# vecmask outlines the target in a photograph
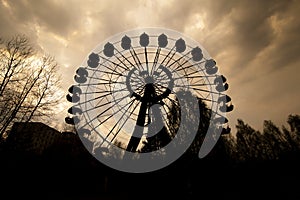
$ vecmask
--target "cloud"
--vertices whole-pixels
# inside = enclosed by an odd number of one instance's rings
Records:
[[[48,31],[53,32],[57,34],[62,36],[67,37],[69,33],[73,29],[78,25],[79,17],[76,13],[81,10],[74,7],[74,4],[67,3],[66,1],[52,1],[48,0],[44,1],[24,0],[13,0],[11,1],[2,1],[9,6],[6,7],[6,9],[10,14],[10,18],[18,24],[28,25],[29,27],[36,24]]]
[[[18,33],[27,34],[35,44],[55,57],[62,66],[61,70],[64,82],[62,87],[66,88],[73,83],[73,74],[90,51],[105,39],[120,32],[138,27],[145,27],[152,26],[169,28],[182,32],[198,41],[204,46],[211,56],[215,58],[220,68],[220,72],[227,77],[230,85],[228,93],[232,98],[236,108],[230,116],[233,127],[236,118],[242,118],[258,128],[268,112],[277,121],[283,121],[287,118],[281,114],[293,111],[300,112],[299,104],[296,100],[300,96],[297,84],[300,60],[299,54],[300,50],[300,20],[300,5],[299,1],[285,0],[262,1],[258,0],[220,0],[216,1],[202,0],[177,0],[161,1],[157,0],[149,1],[144,0],[122,1],[88,0],[84,1],[76,0],[69,1],[47,0],[43,1],[23,0],[0,0],[0,24],[1,28],[0,35],[6,37]]]

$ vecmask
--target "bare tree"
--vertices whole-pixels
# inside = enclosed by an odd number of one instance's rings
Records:
[[[42,54],[34,50],[28,39],[23,36],[16,36],[8,41],[1,39],[0,48],[0,139],[4,135],[13,123],[17,121],[28,122],[34,120],[42,120],[51,117],[52,112],[58,104],[61,98],[59,94],[59,85],[60,79],[57,75],[58,66],[54,59],[51,56]]]

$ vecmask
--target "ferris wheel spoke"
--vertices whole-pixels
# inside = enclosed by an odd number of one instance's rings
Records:
[[[86,95],[89,94],[95,94],[110,93],[110,95],[113,91],[115,93],[120,92],[124,92],[124,88],[122,88],[122,89],[110,91],[105,90],[101,91],[94,91],[82,93]],[[95,89],[99,89],[101,88],[97,88]]]
[[[99,127],[105,123],[107,121],[115,115],[109,115],[109,116],[99,123],[97,126],[93,127],[93,130],[91,131],[94,131]],[[98,135],[101,135],[99,136],[103,139],[101,145],[99,146],[103,146],[102,145],[106,140],[108,136],[104,138],[101,134],[98,134],[97,130],[96,132]],[[114,114],[116,114],[120,111],[118,109],[118,111]],[[81,126],[84,127],[88,124],[83,125],[85,126]],[[133,100],[132,100],[133,102],[135,101]],[[125,106],[124,106],[122,107],[127,107]],[[98,119],[97,117],[96,119]],[[93,120],[95,120],[94,118]]]
[[[145,84],[144,80],[143,82],[142,82],[138,80],[132,80],[131,78],[130,82],[132,83]]]
[[[211,102],[216,102],[216,101],[211,99],[205,98],[200,98],[203,100]],[[207,96],[210,96],[210,93],[209,92],[212,92],[204,89],[197,89],[203,92],[208,92],[208,94]],[[159,85],[164,88],[168,88],[162,85],[158,84]],[[163,91],[161,89],[157,87],[158,90],[161,91]],[[167,98],[170,100],[172,99]],[[220,94],[218,93],[217,93],[215,94]],[[200,95],[202,96],[203,95],[199,94]],[[193,87],[192,89],[194,89]],[[173,99],[172,101],[174,101]]]
[[[196,96],[200,98],[201,99],[206,100],[210,100],[211,102],[215,102],[215,100],[213,100],[213,98],[211,94],[212,93],[209,93],[204,91],[198,90],[193,90],[194,93],[195,91]]]
[[[110,142],[113,142],[116,137],[122,129],[126,123],[130,118],[133,113],[136,109],[140,103],[139,101],[135,106],[133,110],[131,111],[129,115],[127,115],[127,117],[117,131],[114,135]]]
[[[132,64],[127,57],[126,57],[122,54],[123,53],[117,50],[118,53],[128,62],[129,62],[134,69],[138,70],[136,67],[136,65]],[[124,61],[120,59],[120,58],[115,55],[115,56],[123,65],[127,67],[127,70],[130,70],[124,62]],[[135,71],[133,72],[136,76],[136,79],[137,77],[140,81],[141,79]]]
[[[132,67],[138,71],[139,71],[141,70],[136,67],[142,66],[140,61],[138,57],[135,52],[133,47],[130,47],[133,49],[134,55],[132,53],[130,49],[130,52],[135,62],[135,64],[132,63],[127,57],[122,54],[122,52],[121,52],[116,49],[116,51],[120,54],[122,58],[126,60],[131,66]],[[127,66],[119,57],[115,56],[124,66]],[[138,78],[141,82],[142,80],[136,72],[135,71],[133,72],[136,76],[136,78]],[[126,68],[129,70],[131,70],[128,67]],[[138,59],[138,64],[136,60],[136,59]]]
[[[121,106],[117,108],[122,110],[120,110],[121,113],[125,113],[125,114],[126,118],[127,116],[132,119],[136,120],[136,119],[138,115],[134,113],[133,112],[130,117],[129,114],[126,114],[128,112],[128,108],[127,110],[126,105],[123,109]],[[102,114],[101,117],[103,118],[107,117],[111,115],[111,113],[105,113],[107,114]],[[139,101],[135,99],[134,99],[136,104],[139,104]],[[127,104],[131,102],[131,101],[127,103]],[[112,113],[115,114],[117,113]]]
[[[102,113],[101,118],[103,118],[107,117],[111,115],[115,115],[119,113],[120,111],[122,114],[122,119],[124,115],[125,116],[126,116],[127,118],[128,114],[126,114],[129,110],[131,106],[131,103],[135,103],[137,101],[137,104],[139,104],[139,100],[138,102],[136,99],[132,99],[132,100],[124,105],[118,107],[115,112],[103,114]],[[134,115],[133,112],[132,115]],[[129,106],[127,105],[130,104]]]
[[[185,73],[185,76],[188,77],[191,75],[198,74],[196,73],[203,72],[205,69],[194,70],[193,68],[190,68],[192,70],[193,69],[194,71],[189,73]],[[183,70],[188,69],[188,68],[193,66],[194,65],[189,65],[191,66],[188,66],[183,69],[178,70],[177,72]]]
[[[188,77],[190,77],[188,76],[193,75],[198,73],[201,72],[196,70],[187,74],[184,75]],[[179,76],[179,78],[180,78],[180,77]]]
[[[128,70],[130,70],[130,68],[125,64],[123,60],[119,58],[115,53],[114,55],[115,59],[116,57],[118,61]],[[122,54],[123,53],[117,50],[118,53],[124,58],[126,57]]]
[[[166,64],[164,65],[167,66],[168,66],[169,62],[172,60],[176,53],[176,51],[174,51],[171,56],[172,57],[168,57],[170,58],[168,59]]]
[[[173,71],[175,72],[176,70],[179,71],[181,70],[178,70],[179,68],[183,66],[191,60],[193,59],[191,58],[187,59],[183,62],[183,63],[178,65]],[[203,61],[191,64],[185,67],[184,68],[184,69],[189,68],[202,64],[206,62],[205,60]],[[180,60],[176,61],[176,62],[180,62],[178,61]],[[203,68],[202,72],[204,70]],[[174,62],[175,64],[175,61]]]
[[[145,59],[146,65],[147,73],[148,77],[150,75],[148,61],[148,57],[147,48],[145,45],[144,50]]]
[[[151,73],[150,73],[152,76],[156,68],[157,64],[160,54],[161,49],[159,46],[156,51],[155,57],[153,63],[151,70]]]
[[[167,56],[166,54],[163,60],[162,59],[161,65],[163,65],[163,63],[167,60],[165,59],[169,58],[170,54],[172,53],[175,48],[175,46],[173,46],[167,54]],[[172,55],[169,61],[172,59],[176,52],[176,50]]]
[[[175,86],[180,87],[186,87],[193,86],[191,87],[203,86],[207,86],[216,85],[212,83],[204,83],[202,84],[188,84],[188,86],[184,85],[175,84]]]
[[[128,70],[127,66],[125,65],[127,67],[124,67],[121,65],[117,63],[102,56],[99,56],[99,57],[108,62],[123,69],[126,70]]]
[[[79,84],[79,86],[98,86],[101,84],[97,83],[83,83]]]
[[[166,87],[156,86],[156,89],[159,91],[156,91],[160,93],[157,95],[159,95],[163,94],[166,89]],[[163,89],[165,90],[162,90]]]
[[[112,94],[113,93],[108,93],[94,98],[93,99],[89,99],[89,100],[78,103],[77,105],[82,105],[87,103],[92,102],[107,96]],[[85,92],[84,94],[86,94]]]
[[[146,84],[142,84],[139,82],[134,83],[136,84],[131,84],[131,89],[133,87],[140,86],[137,88],[140,88],[144,86]]]
[[[137,80],[131,79],[130,82],[136,82],[141,84],[142,82],[142,84],[145,83],[144,80],[137,76],[133,78],[139,79]]]
[[[141,84],[137,83],[135,84],[131,84],[131,88],[132,86],[133,88],[140,85]]]
[[[106,84],[111,83],[109,84],[114,83],[124,83],[127,81],[118,81],[120,82],[116,81],[113,81],[110,79],[111,80],[102,78],[94,77],[90,77],[88,78],[97,80],[101,81],[105,81],[109,83],[103,83],[101,82],[97,83],[101,85],[102,84]]]
[[[164,84],[169,85],[167,84],[168,82],[163,83],[165,82],[159,82],[161,83],[155,83],[155,84],[157,87],[161,87],[165,89],[168,89],[168,86],[162,85]]]
[[[112,104],[112,106],[108,108],[112,108],[113,107],[126,98],[130,96],[128,95],[124,95],[126,96],[123,96],[117,99],[115,99],[115,103],[113,105],[111,101],[109,101],[103,104],[97,105],[92,108],[86,110],[86,112],[90,112],[89,111],[97,109],[107,105]],[[85,102],[92,102],[89,100],[87,101]],[[99,115],[103,114],[104,113],[100,113]],[[96,100],[96,98],[93,99]]]
[[[177,62],[176,63],[178,64],[176,68],[171,71],[174,72],[178,72],[184,69],[185,69],[195,66],[192,64],[186,67],[182,67],[189,62],[189,60],[185,60],[185,61],[181,63]]]
[[[192,68],[196,66],[193,64],[189,64],[191,65],[183,66],[189,61],[185,61],[183,64],[179,64],[179,66],[171,72],[176,73],[177,71],[177,73],[183,70],[185,71],[186,69],[193,70],[199,72],[203,70],[196,70]]]
[[[189,76],[189,74],[186,74],[185,78],[191,78],[189,79],[200,78],[204,78],[213,77],[217,77],[214,75],[201,75],[193,76]],[[173,79],[175,80],[182,79],[182,77],[177,77],[175,78]]]
[[[165,80],[169,78],[167,75],[168,74],[164,74],[159,76],[154,80],[159,80],[157,81],[161,80]],[[161,73],[161,72],[160,71],[160,73]]]
[[[137,84],[133,86],[141,85],[140,86],[134,89],[135,93],[141,95],[139,96],[143,96],[145,87],[145,85],[144,85]],[[130,95],[132,95],[131,93]]]
[[[169,65],[166,65],[166,67],[171,68],[171,65],[172,67],[175,63],[179,63],[179,61],[188,55],[191,51],[190,51],[185,54],[181,56],[175,60]],[[191,60],[191,58],[187,59],[186,59],[184,63],[180,65],[176,68],[173,70],[175,70],[179,67],[180,67]]]
[[[166,90],[167,88],[168,90],[168,82],[161,82],[159,83],[155,83],[156,86]]]
[[[200,95],[198,96],[202,99],[211,99],[208,97],[211,97],[211,94],[210,93],[206,93],[199,91],[195,91],[194,89],[194,92],[198,95]]]
[[[103,66],[110,70],[111,71],[105,71],[97,69],[89,68],[86,69],[94,72],[98,72],[106,74],[114,75],[120,77],[120,76],[125,77],[127,76],[124,74],[123,75],[124,71],[123,71],[119,73],[112,69],[102,64],[102,66]]]
[[[158,88],[161,87],[165,89],[168,89],[168,87],[163,85],[159,83],[155,83],[154,86],[155,87],[162,92],[165,92],[162,90]],[[172,91],[171,92],[172,94],[176,94]]]
[[[134,83],[138,85],[144,85],[146,83],[144,81],[134,80],[130,80],[131,83]]]
[[[116,82],[112,82],[108,83],[110,82],[106,83],[92,83],[80,84],[80,86],[95,86],[96,85],[97,86],[110,84],[114,83],[125,84],[127,83],[124,81],[114,81]]]
[[[131,47],[130,52],[131,55],[136,65],[137,67],[138,65],[139,71],[144,71],[143,67],[138,56],[135,51],[133,47]]]
[[[114,130],[120,122],[124,116],[125,115],[125,111],[123,114],[122,112],[122,115],[110,130],[108,134],[106,135],[104,141],[99,145],[101,146],[113,132]],[[132,106],[134,103],[135,99],[131,100],[131,101],[128,108],[127,107],[128,111]],[[114,135],[118,134],[121,129],[118,129],[118,132]],[[119,112],[119,110],[115,113],[111,115],[114,115]],[[125,108],[127,106],[126,104]]]
[[[199,88],[191,87],[191,89],[195,90],[209,93],[216,94],[220,95],[220,92],[216,92],[204,89]]]
[[[138,55],[137,54],[134,48],[132,47],[131,46],[130,52],[136,64],[137,65],[143,68],[140,70],[144,71],[144,69]]]
[[[140,94],[140,96],[143,96],[145,88],[145,85],[141,86],[139,86],[136,90],[137,92],[135,93]]]
[[[218,102],[212,99],[206,98],[200,98],[201,101],[204,101],[216,103]]]
[[[103,115],[105,113],[110,110],[121,101],[123,101],[121,100],[125,98],[123,97],[124,98],[120,98],[119,101],[107,108],[95,117],[89,120],[90,121],[86,123],[82,126],[81,127],[81,128],[84,127],[93,121],[97,119]],[[99,127],[101,124],[105,122],[114,115],[110,115],[110,116],[96,126],[95,128]],[[85,113],[88,111],[90,111],[98,108],[104,106],[104,104],[101,105],[102,106],[95,107],[91,109],[85,111]],[[119,108],[115,114],[118,114],[116,113],[120,112],[121,108],[120,110]],[[108,102],[106,103],[105,104],[106,105],[112,102]]]
[[[126,69],[119,67],[121,68],[117,68],[119,64],[116,63],[116,64],[109,62],[103,62],[105,63],[100,63],[100,67],[101,66],[109,70],[110,74],[115,73],[118,75],[123,75],[123,72],[127,70],[128,69]],[[99,70],[99,71],[101,70],[97,69],[95,70]]]
[[[177,105],[178,103],[174,100],[169,97],[166,97],[170,102],[178,108],[179,108],[181,107]],[[158,87],[159,86],[154,85],[154,87],[162,93],[164,92]],[[171,93],[175,94],[175,93],[171,91]],[[168,88],[163,86],[162,86],[164,88]]]

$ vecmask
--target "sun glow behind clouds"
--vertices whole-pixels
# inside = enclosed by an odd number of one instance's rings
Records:
[[[6,8],[10,8],[10,7],[7,1],[5,0],[3,0],[1,1],[3,6]]]
[[[188,33],[192,33],[196,31],[198,31],[198,32],[203,30],[204,28],[205,30],[205,24],[206,14],[204,13],[196,13],[192,15],[191,14],[189,22],[185,27],[185,32]]]

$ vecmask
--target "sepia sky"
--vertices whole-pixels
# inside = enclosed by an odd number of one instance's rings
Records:
[[[68,0],[64,1],[56,0],[0,0],[0,36],[5,38],[19,33],[27,35],[35,46],[55,57],[61,67],[61,72],[63,81],[62,86],[66,93],[68,87],[73,84],[73,76],[76,70],[91,50],[104,40],[114,34],[138,27],[162,27],[176,30],[190,36],[201,44],[216,61],[222,74],[227,78],[229,85],[228,95],[232,97],[235,110],[228,114],[231,127],[235,126],[237,118],[241,118],[255,128],[261,130],[263,120],[268,119],[273,121],[280,126],[284,124],[289,114],[300,114],[300,86],[299,82],[300,68],[300,1],[284,0],[179,0],[170,0],[166,1],[156,0],[129,0],[125,1],[113,0]]]

